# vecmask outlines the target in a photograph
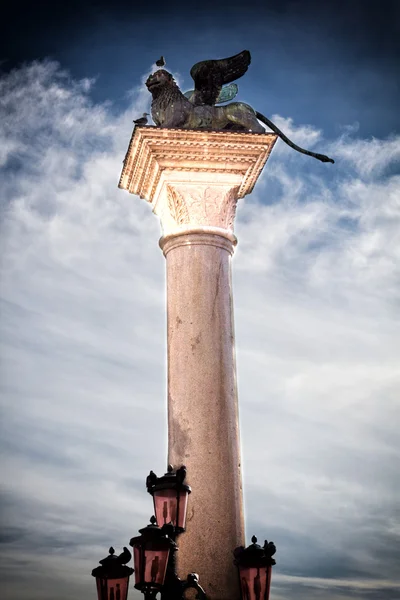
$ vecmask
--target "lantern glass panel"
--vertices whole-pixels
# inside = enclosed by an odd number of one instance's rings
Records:
[[[270,580],[271,567],[247,567],[241,566],[239,571],[242,594],[242,600],[268,600],[269,596]]]
[[[141,561],[142,552],[141,548],[139,545],[135,545],[133,549],[134,551],[134,565],[135,583],[136,585],[142,583],[142,559]]]
[[[189,495],[187,491],[187,490],[182,489],[179,493],[179,510],[178,521],[177,526],[183,529],[185,529],[186,523],[186,519],[188,500]]]
[[[98,578],[100,577],[96,578],[98,600],[127,600],[128,589],[129,581],[129,577],[125,577],[116,579]]]
[[[183,489],[178,492],[174,489],[162,489],[154,492],[154,505],[158,527],[161,527],[166,524],[171,523],[176,527],[185,528],[188,497],[188,490]]]
[[[153,492],[154,505],[158,527],[161,527],[169,523],[173,523],[175,526],[177,513],[177,492],[173,489],[164,489]]]
[[[165,577],[167,564],[169,553],[169,549],[164,549],[162,550],[145,550],[144,555],[145,566],[144,571],[144,582],[150,584],[154,584],[155,586],[159,586],[163,585]]]

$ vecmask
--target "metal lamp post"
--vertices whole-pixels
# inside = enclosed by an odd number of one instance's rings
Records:
[[[185,580],[180,579],[176,569],[177,537],[185,531],[188,500],[190,487],[184,483],[186,472],[185,465],[174,471],[170,465],[166,474],[159,478],[152,470],[146,480],[147,491],[153,496],[154,507],[157,517],[152,516],[149,525],[139,530],[140,535],[132,538],[129,545],[133,547],[134,569],[125,565],[133,557],[126,547],[120,556],[114,556],[114,550],[111,546],[109,556],[100,561],[100,566],[91,571],[96,580],[98,600],[127,600],[129,576],[135,571],[135,588],[142,592],[146,600],[155,600],[156,594],[161,593],[161,600],[183,600],[187,588],[196,588],[198,600],[208,600],[205,592],[199,583],[199,576],[195,573],[190,573]],[[272,557],[276,551],[274,543],[265,541],[263,548],[257,544],[257,538],[253,536],[251,545],[246,548],[239,546],[234,551],[234,564],[238,567],[240,587],[242,600],[269,600],[272,566],[276,563]]]
[[[153,499],[156,516],[149,519],[152,523],[138,532],[142,534],[131,539],[130,544],[134,549],[135,577],[135,587],[144,593],[146,600],[151,600],[157,592],[161,592],[161,600],[178,600],[184,597],[185,590],[189,588],[195,588],[199,599],[206,599],[205,592],[199,584],[197,574],[191,572],[184,581],[178,577],[176,568],[177,536],[185,532],[188,497],[191,491],[191,487],[184,483],[187,468],[183,466],[174,471],[170,464],[167,473],[159,478],[152,470],[146,480],[146,486]]]

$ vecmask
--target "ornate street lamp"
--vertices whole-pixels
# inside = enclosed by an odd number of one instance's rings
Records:
[[[171,523],[174,527],[174,533],[173,540],[179,534],[185,531],[188,497],[191,492],[191,487],[184,483],[186,475],[186,467],[182,466],[174,472],[173,467],[169,464],[167,473],[163,476],[158,478],[152,470],[146,480],[147,490],[153,497],[155,515],[157,520],[157,524],[161,527]]]
[[[157,526],[155,517],[151,517],[149,525],[138,532],[142,535],[134,537],[130,540],[130,544],[133,548],[134,552],[135,580],[135,587],[144,593],[146,599],[154,597],[157,592],[161,590],[164,583],[170,552],[176,550],[176,543],[166,535],[166,531]]]
[[[124,547],[124,552],[118,556],[114,556],[114,549],[110,548],[108,557],[100,561],[100,566],[92,570],[92,574],[96,579],[98,600],[127,600],[129,576],[135,571],[135,588],[141,591],[147,600],[155,600],[156,594],[161,593],[161,600],[184,600],[187,588],[196,588],[198,600],[208,600],[200,584],[197,573],[189,573],[186,580],[179,579],[176,570],[176,554],[178,547],[175,541],[178,535],[185,531],[185,525],[188,497],[191,488],[184,483],[187,469],[183,466],[174,472],[172,467],[168,467],[168,472],[159,478],[151,471],[146,481],[147,490],[152,495],[157,516],[150,519],[150,524],[139,530],[140,535],[132,538],[129,543],[133,547],[134,561],[134,569],[126,566],[132,557],[130,551]],[[257,538],[253,536],[251,545],[247,548],[240,546],[234,550],[235,563],[238,568],[242,600],[269,600],[271,576],[271,568],[276,563],[272,557],[276,551],[274,543],[265,541],[263,548],[257,544]]]
[[[183,600],[185,589],[194,588],[198,593],[197,597],[201,600],[206,600],[206,594],[198,582],[198,576],[194,573],[189,574],[186,580],[181,581],[176,572],[176,553],[178,546],[172,538],[176,535],[175,527],[171,523],[164,525],[160,528],[156,524],[156,519],[153,515],[150,520],[150,525],[140,530],[141,535],[131,539],[130,544],[134,550],[135,580],[135,588],[139,589],[144,595],[146,600],[154,600],[157,592],[161,592],[161,600]]]
[[[98,600],[127,600],[129,582],[129,578],[134,570],[125,564],[130,561],[132,556],[129,550],[125,547],[123,552],[120,556],[115,556],[114,548],[110,547],[109,552],[109,556],[99,561],[101,566],[93,569],[92,574],[96,579]]]
[[[276,564],[275,560],[271,557],[276,553],[276,548],[273,542],[265,542],[263,547],[257,544],[257,538],[253,536],[251,545],[245,548],[242,545],[234,550],[235,563],[238,567],[242,598],[242,600],[269,600],[272,566]]]

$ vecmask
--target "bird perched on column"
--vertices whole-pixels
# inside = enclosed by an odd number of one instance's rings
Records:
[[[183,465],[178,469],[177,468],[176,475],[177,481],[181,484],[182,484],[186,477],[187,471],[186,467],[187,466]]]
[[[160,59],[157,60],[155,64],[156,64],[157,67],[163,68],[166,64],[166,62],[164,56],[161,56]]]
[[[149,474],[146,479],[146,486],[148,491],[152,489],[152,487],[156,484],[157,480],[157,477],[155,473],[151,470]]]
[[[147,125],[148,121],[147,117],[149,116],[149,113],[145,113],[147,112],[143,113],[143,116],[135,120],[133,120],[133,123],[135,123],[135,125],[143,126]]]
[[[131,559],[132,557],[131,553],[127,547],[125,547],[124,546],[123,551],[117,558],[118,562],[123,565],[127,564]]]
[[[275,544],[271,541],[269,542],[266,540],[265,539],[264,546],[264,550],[266,555],[270,557],[272,557],[276,552],[276,548]]]

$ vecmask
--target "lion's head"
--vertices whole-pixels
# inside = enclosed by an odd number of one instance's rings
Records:
[[[154,92],[159,91],[163,88],[170,86],[176,87],[175,81],[172,75],[168,71],[161,69],[159,69],[149,76],[146,82],[146,86],[151,93],[154,94]]]

